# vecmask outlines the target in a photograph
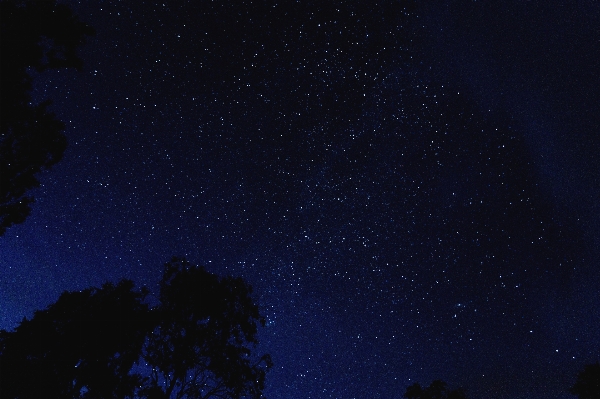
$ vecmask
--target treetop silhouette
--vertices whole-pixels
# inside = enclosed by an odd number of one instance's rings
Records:
[[[447,384],[441,380],[435,380],[426,388],[422,388],[420,384],[416,383],[408,387],[403,397],[409,399],[467,399],[465,392],[462,388],[451,390],[447,388]]]
[[[49,69],[74,67],[81,70],[82,62],[77,55],[77,48],[84,43],[85,37],[94,34],[94,30],[77,19],[68,7],[49,0],[24,1],[12,0],[0,0],[0,14],[3,20],[0,29],[0,237],[11,225],[22,223],[31,211],[32,196],[26,196],[27,191],[40,185],[36,174],[60,161],[67,144],[63,132],[65,125],[47,110],[49,100],[34,105],[31,97],[32,79],[28,72],[33,68],[39,72]]]
[[[580,399],[600,399],[600,363],[598,363],[585,365],[584,369],[578,374],[576,383],[568,391]]]
[[[256,344],[257,323],[264,323],[251,296],[251,287],[240,278],[221,278],[182,259],[174,259],[166,264],[156,307],[144,303],[148,290],[134,290],[133,282],[127,280],[77,292],[66,292],[45,310],[36,312],[31,320],[24,319],[13,332],[0,331],[0,382],[3,397],[14,398],[59,397],[64,398],[232,398],[262,398],[266,373],[272,364],[269,356],[255,357],[252,352]]]

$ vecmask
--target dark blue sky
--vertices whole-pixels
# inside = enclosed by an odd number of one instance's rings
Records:
[[[61,291],[79,289],[126,277],[153,288],[170,256],[179,255],[219,273],[241,275],[253,285],[268,323],[261,333],[261,351],[270,352],[276,365],[267,378],[268,398],[400,398],[409,384],[440,379],[467,389],[472,399],[572,398],[566,391],[583,365],[600,360],[600,225],[599,102],[600,6],[593,1],[510,1],[432,1],[417,7],[406,2],[312,1],[178,2],[73,1],[68,4],[98,32],[81,50],[85,71],[54,71],[36,75],[35,98],[52,98],[54,111],[65,124],[69,146],[62,161],[42,175],[32,216],[0,238],[0,328],[11,329],[24,317],[56,300]]]

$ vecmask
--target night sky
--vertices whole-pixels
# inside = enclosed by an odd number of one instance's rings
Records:
[[[267,398],[400,399],[407,386],[443,378],[451,387],[464,386],[472,399],[574,398],[567,391],[584,365],[600,360],[600,84],[600,6],[597,1],[433,0],[417,4],[406,1],[250,1],[92,1],[67,2],[96,32],[79,51],[85,70],[50,71],[35,75],[34,99],[53,99],[52,111],[65,123],[69,146],[62,161],[41,175],[31,216],[0,238],[0,328],[12,329],[25,317],[55,301],[63,290],[78,290],[127,277],[154,289],[166,261],[176,254],[217,273],[239,275],[251,283],[268,325],[261,330],[259,352],[271,353],[275,366],[267,377]]]

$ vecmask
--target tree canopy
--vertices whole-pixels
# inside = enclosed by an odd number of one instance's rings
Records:
[[[447,384],[441,380],[435,380],[426,388],[422,388],[420,384],[416,383],[408,387],[403,397],[409,399],[467,399],[467,396],[462,388],[458,388],[454,390],[447,389]]]
[[[270,357],[252,355],[256,344],[257,324],[264,321],[251,297],[251,287],[239,278],[219,277],[182,259],[174,259],[166,264],[156,306],[146,304],[147,290],[136,290],[129,279],[77,292],[64,292],[56,302],[44,310],[36,312],[31,320],[24,319],[13,332],[0,331],[0,382],[3,397],[14,398],[60,397],[65,398],[183,398],[262,398],[266,371],[271,367]]]
[[[0,0],[0,13],[2,20],[0,27],[0,137],[0,236],[9,226],[24,222],[31,210],[30,206],[34,199],[26,193],[40,184],[36,176],[41,170],[48,169],[60,160],[66,147],[66,139],[62,132],[65,126],[54,114],[48,111],[49,100],[35,105],[31,99],[32,79],[29,72],[33,70],[40,72],[48,69],[73,67],[81,70],[82,62],[77,55],[77,48],[84,43],[85,37],[94,34],[94,30],[77,19],[68,7],[49,0],[24,1],[14,0]]]
[[[568,391],[580,399],[600,399],[600,363],[586,365],[582,371],[578,374],[576,383]]]

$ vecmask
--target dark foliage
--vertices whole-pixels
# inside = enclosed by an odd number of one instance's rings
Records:
[[[169,398],[176,393],[176,397],[192,398],[219,397],[226,398],[262,398],[265,372],[271,365],[270,357],[264,356],[255,363],[251,363],[250,346],[256,344],[257,322],[264,324],[264,319],[259,315],[258,308],[251,299],[251,288],[240,278],[220,278],[200,267],[194,266],[182,259],[174,259],[165,266],[165,272],[160,285],[160,305],[153,310],[153,316],[158,322],[151,334],[144,352],[144,360],[152,366],[151,377],[141,393],[149,398]]]
[[[142,303],[144,293],[134,292],[132,281],[123,281],[116,285],[106,283],[101,289],[89,289],[78,292],[64,292],[58,301],[43,311],[37,311],[31,320],[23,320],[14,332],[1,331],[0,340],[0,357],[2,398],[27,398],[50,397],[62,398],[125,397],[132,393],[139,380],[135,375],[129,375],[129,371],[138,358],[144,342],[145,332],[149,325],[147,319],[148,307]]]
[[[600,363],[586,365],[584,368],[578,375],[576,383],[568,391],[580,399],[600,399]]]
[[[0,331],[0,384],[3,398],[33,398],[44,397],[77,398],[262,398],[265,374],[271,363],[268,354],[252,363],[251,348],[256,343],[257,323],[263,320],[250,296],[252,290],[242,279],[218,277],[181,259],[175,259],[166,265],[160,288],[160,304],[152,308],[145,304],[146,290],[135,291],[131,281],[125,280],[116,285],[106,284],[99,289],[63,293],[57,302],[43,311],[38,311],[31,320],[25,320],[12,332]]]
[[[33,105],[30,93],[32,86],[29,70],[34,69],[40,72],[48,69],[72,67],[80,69],[82,64],[76,53],[77,48],[84,43],[84,38],[94,33],[93,29],[78,20],[67,6],[47,0],[28,1],[2,0],[0,4],[0,13],[2,20],[0,37],[0,236],[12,225],[22,223],[30,213],[33,198],[25,193],[40,184],[36,177],[37,173],[52,166],[61,159],[66,146],[66,140],[63,134],[64,124],[47,110],[48,101]]]
[[[434,380],[428,388],[422,388],[420,384],[416,383],[408,387],[403,397],[410,399],[468,399],[463,389],[459,388],[454,390],[449,390],[446,383],[440,380]]]

